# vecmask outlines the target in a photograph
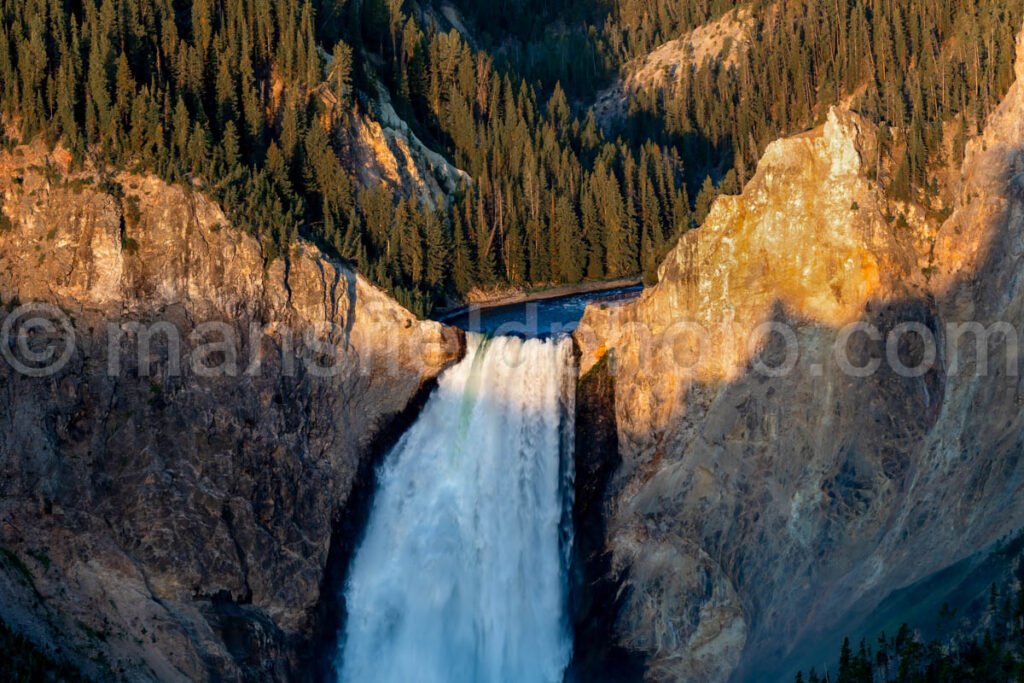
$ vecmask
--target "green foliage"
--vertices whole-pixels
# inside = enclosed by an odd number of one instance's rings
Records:
[[[1007,0],[843,0],[834,4],[810,0],[699,0],[646,0],[482,2],[455,0],[462,12],[475,21],[509,64],[554,90],[557,85],[587,103],[624,64],[643,58],[655,48],[740,6],[752,15],[749,45],[736,65],[712,61],[675,71],[664,88],[631,93],[628,118],[617,132],[635,145],[652,140],[678,148],[687,163],[686,184],[694,195],[709,174],[717,182],[734,168],[740,186],[748,180],[768,142],[820,124],[829,106],[845,100],[869,118],[897,128],[899,136],[882,140],[883,150],[896,158],[898,173],[891,181],[896,195],[904,199],[931,198],[938,188],[927,173],[932,164],[945,162],[944,125],[954,124],[953,162],[958,162],[968,135],[972,134],[1013,83],[1014,35],[1024,18],[1024,4]],[[581,63],[591,70],[584,77]]]
[[[125,202],[124,213],[126,223],[126,227],[134,229],[139,225],[142,216],[140,202],[139,198],[136,195],[126,196]]]
[[[682,192],[682,163],[677,153],[657,144],[633,147],[605,142],[592,116],[580,122],[561,88],[545,104],[536,90],[453,33],[438,32],[402,1],[273,0],[268,2],[96,0],[68,3],[39,0],[0,0],[0,106],[30,134],[62,138],[77,159],[92,157],[100,168],[147,167],[168,180],[199,184],[222,204],[233,221],[261,239],[267,260],[288,255],[290,242],[301,234],[349,261],[420,314],[480,284],[539,284],[637,273],[690,217]],[[379,78],[418,135],[443,151],[475,180],[437,207],[393,197],[380,189],[357,191],[347,149],[348,114],[366,104],[357,91],[376,91],[371,78]],[[124,209],[127,228],[136,226],[141,213],[130,200]],[[138,246],[126,235],[124,245],[129,252]]]
[[[472,45],[456,31],[445,32],[430,18],[437,8],[410,0],[266,0],[258,3],[223,0],[0,0],[0,113],[20,124],[24,138],[40,134],[63,141],[78,162],[90,158],[99,168],[148,168],[168,180],[199,185],[221,203],[233,222],[259,238],[266,258],[288,257],[291,242],[300,234],[353,264],[420,314],[479,285],[532,285],[643,273],[647,282],[656,279],[657,264],[681,233],[702,222],[718,193],[739,191],[768,141],[819,123],[828,105],[856,94],[856,109],[894,128],[882,143],[899,161],[891,185],[901,197],[935,193],[925,170],[943,151],[943,125],[956,120],[958,141],[966,140],[1012,82],[1012,27],[1019,26],[1024,9],[1009,0],[844,0],[836,5],[809,0],[755,1],[751,46],[735,67],[710,62],[678,73],[663,92],[637,94],[624,127],[607,138],[592,113],[580,107],[626,61],[739,5],[738,0],[535,0],[456,3],[479,35]],[[437,204],[394,197],[382,189],[356,189],[347,117],[371,105],[379,82],[389,92],[395,109],[421,138],[474,179]],[[125,223],[138,222],[129,204]]]
[[[122,249],[129,255],[134,255],[138,253],[139,245],[137,241],[131,237],[123,236],[121,242]]]
[[[968,130],[973,133],[1013,84],[1014,34],[1024,18],[1024,5],[1006,0],[845,0],[836,4],[807,0],[786,0],[780,3],[754,2],[752,38],[745,56],[734,66],[711,61],[692,69],[682,69],[663,91],[638,93],[630,101],[630,117],[623,132],[635,139],[657,139],[680,146],[688,165],[688,186],[695,189],[707,174],[720,179],[731,166],[744,184],[768,143],[779,137],[799,132],[821,122],[828,107],[845,100],[870,119],[897,128],[899,137],[882,140],[884,152],[895,157],[898,169],[892,184],[895,195],[908,199],[937,193],[927,171],[932,164],[944,162],[945,125],[952,123],[960,130],[955,153],[960,155]],[[705,16],[715,16],[739,2],[712,3],[719,7],[681,20],[672,12],[661,13],[638,0],[616,0],[618,21],[606,25],[604,41],[620,60],[637,56]],[[673,5],[672,0],[659,0],[654,6]]]
[[[448,213],[445,233],[452,235],[452,259],[463,266],[453,267],[449,287],[460,296],[473,286],[498,284],[537,285],[553,282],[575,282],[585,277],[614,277],[637,274],[643,264],[657,260],[663,246],[677,235],[678,227],[691,225],[690,208],[683,189],[683,164],[678,154],[668,147],[651,144],[635,146],[606,142],[591,113],[583,122],[574,116],[566,94],[557,84],[546,102],[539,102],[537,91],[494,66],[488,54],[474,50],[455,32],[430,34],[411,29],[407,19],[403,30],[382,45],[388,66],[384,74],[391,91],[400,94],[396,105],[422,124],[421,137],[444,141],[455,165],[467,171],[475,182],[464,187]],[[381,250],[379,232],[364,209],[370,229],[367,250],[372,261]],[[410,285],[409,268],[416,263],[405,250],[405,284]]]

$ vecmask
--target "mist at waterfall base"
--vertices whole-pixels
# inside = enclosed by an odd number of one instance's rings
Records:
[[[344,595],[347,616],[336,662],[338,678],[346,683],[455,683],[560,683],[572,653],[572,633],[568,612],[568,577],[571,547],[572,447],[576,372],[570,339],[487,338],[469,333],[466,359],[444,373],[420,416],[386,457],[378,473],[378,486],[364,538],[353,559]]]

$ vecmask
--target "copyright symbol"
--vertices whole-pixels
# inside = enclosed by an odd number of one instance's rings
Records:
[[[75,335],[69,318],[57,307],[43,303],[27,303],[16,308],[7,315],[0,327],[0,353],[15,371],[29,377],[48,377],[62,370],[70,360],[75,348]]]

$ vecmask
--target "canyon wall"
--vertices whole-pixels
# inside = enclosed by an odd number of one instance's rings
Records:
[[[1024,525],[1020,362],[1013,337],[1024,321],[1024,33],[1018,43],[1017,83],[966,152],[954,214],[944,220],[886,194],[872,124],[845,110],[832,110],[824,127],[771,145],[741,196],[719,198],[703,227],[684,236],[659,269],[659,283],[631,305],[589,308],[577,332],[582,374],[602,364],[613,379],[620,465],[611,479],[605,513],[612,576],[623,584],[613,626],[618,644],[646,658],[646,677],[655,681],[788,680],[815,645],[829,659],[845,629],[871,611],[889,592],[948,566]],[[978,323],[966,332],[955,326]]]
[[[190,188],[169,185],[150,176],[69,170],[67,155],[35,144],[0,155],[0,321],[5,327],[8,359],[25,360],[28,374],[0,361],[0,618],[52,655],[101,680],[120,675],[135,680],[274,680],[307,675],[315,665],[310,654],[329,554],[348,518],[353,491],[373,484],[368,460],[378,434],[464,350],[461,335],[434,322],[420,322],[361,277],[302,242],[286,257],[266,263],[257,240],[234,229],[218,207]],[[58,349],[73,334],[66,361],[39,368],[46,347]],[[31,318],[50,320],[51,325],[32,328]],[[18,330],[30,334],[19,347]]]

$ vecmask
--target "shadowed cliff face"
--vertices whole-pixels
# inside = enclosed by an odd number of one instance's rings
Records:
[[[370,470],[363,464],[380,429],[430,380],[462,353],[462,337],[436,323],[421,323],[376,288],[306,244],[266,266],[257,241],[232,229],[220,210],[200,195],[146,176],[119,175],[104,182],[94,173],[68,174],[64,155],[37,147],[22,147],[0,157],[0,193],[5,220],[0,225],[0,321],[16,333],[27,317],[49,318],[56,326],[33,335],[28,351],[59,343],[62,323],[75,335],[66,364],[37,378],[16,371],[8,361],[0,364],[0,617],[52,652],[101,679],[116,673],[136,679],[187,680],[281,679],[311,666],[298,655],[312,632],[333,531],[344,520],[350,495]],[[22,307],[31,301],[54,305],[43,312]],[[11,335],[7,353],[25,354]]]
[[[942,226],[928,220],[920,210],[891,200],[874,178],[875,148],[870,124],[847,112],[833,110],[824,128],[771,145],[742,196],[719,199],[704,226],[684,237],[662,265],[660,283],[632,305],[588,311],[576,335],[582,352],[581,373],[606,356],[613,358],[621,466],[613,479],[606,540],[626,596],[615,621],[619,643],[646,656],[650,680],[754,680],[787,675],[817,639],[837,633],[896,589],[957,561],[1024,523],[1019,357],[1006,361],[1009,336],[994,331],[978,346],[973,333],[950,345],[951,323],[1024,325],[1024,292],[1020,279],[1024,239],[1024,41],[1021,37],[1017,83],[967,152],[957,210]],[[931,360],[922,334],[901,335],[891,350],[902,363],[921,372],[905,373],[887,359],[887,336],[907,322],[935,338],[937,351]],[[853,369],[881,360],[878,370],[860,378],[836,361],[837,342]],[[856,322],[874,327],[880,337],[844,333]],[[791,333],[765,333],[764,323],[782,323]],[[987,350],[988,370],[978,372]]]

